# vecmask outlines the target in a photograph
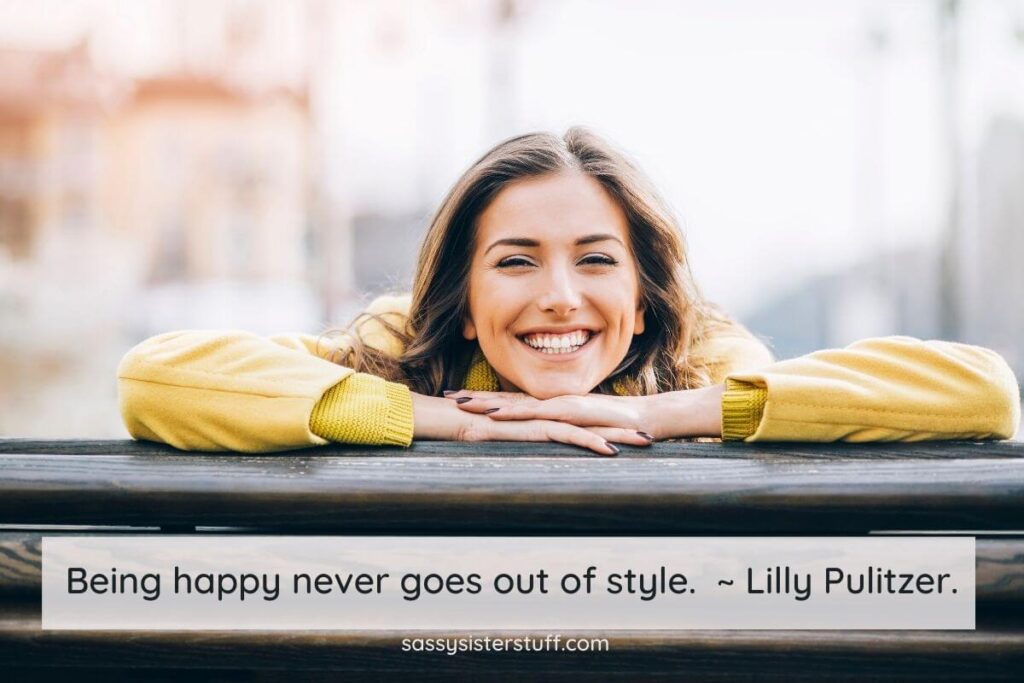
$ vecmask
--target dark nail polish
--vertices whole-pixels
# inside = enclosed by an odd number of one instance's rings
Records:
[[[471,400],[471,397],[461,397],[454,400],[457,402],[455,403],[462,404]]]
[[[443,392],[443,396],[447,397],[448,396],[455,393],[459,393],[455,390],[444,390]]]
[[[499,410],[501,408],[492,408],[484,411],[483,410],[483,414],[488,414],[493,413]]]
[[[618,455],[620,453],[620,449],[611,443],[607,441],[605,442],[606,446],[611,450],[614,455]]]
[[[655,440],[653,436],[645,432],[641,431],[637,431],[637,434],[650,442],[654,442],[654,440]]]

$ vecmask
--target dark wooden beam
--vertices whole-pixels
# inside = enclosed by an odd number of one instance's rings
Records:
[[[609,674],[671,673],[689,680],[755,678],[820,680],[822,676],[864,679],[881,675],[891,680],[984,679],[1017,676],[1024,665],[1024,630],[999,616],[979,621],[976,631],[614,631],[560,632],[562,638],[608,638],[608,652],[484,652],[455,654],[402,652],[401,639],[416,637],[532,637],[542,641],[549,632],[443,632],[219,631],[186,632],[42,631],[37,607],[8,607],[0,616],[0,660],[8,667],[54,667],[211,668],[301,672],[311,670],[386,673],[431,671],[493,676],[498,672],[528,674],[588,673]]]
[[[942,459],[825,459],[681,457],[504,457],[500,456],[426,457],[219,454],[61,455],[0,453],[0,524],[100,524],[152,526],[232,526],[284,531],[378,532],[489,532],[682,534],[859,533],[874,530],[1024,530],[1024,458]]]
[[[848,443],[819,444],[805,443],[726,443],[677,440],[659,442],[652,447],[643,449],[624,447],[622,457],[759,459],[863,459],[867,460],[1024,458],[1024,442],[1008,441],[973,442],[969,441],[852,444]],[[596,457],[585,449],[549,442],[477,442],[420,441],[407,448],[362,446],[339,444],[274,453],[275,456],[384,457],[546,457],[587,458]],[[131,440],[47,440],[0,438],[0,454],[157,455],[209,455],[209,452],[182,451],[160,443]],[[226,455],[219,451],[213,455]]]

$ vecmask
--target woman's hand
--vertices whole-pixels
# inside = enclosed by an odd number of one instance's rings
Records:
[[[559,396],[549,399],[537,399],[522,393],[504,392],[458,391],[446,395],[446,399],[454,402],[462,411],[485,416],[496,422],[513,422],[539,420],[554,421],[583,428],[600,433],[605,430],[636,434],[648,441],[680,437],[721,436],[721,400],[724,384],[700,389],[670,392],[648,396],[615,396],[596,394]]]
[[[619,451],[612,442],[641,446],[648,446],[654,440],[630,428],[598,426],[586,428],[563,421],[547,419],[534,419],[496,420],[488,416],[464,409],[453,400],[423,395],[413,392],[414,440],[493,441],[553,441],[584,447],[602,455],[616,455]]]

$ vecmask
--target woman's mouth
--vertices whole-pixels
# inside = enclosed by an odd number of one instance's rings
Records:
[[[601,333],[582,329],[562,334],[552,334],[544,333],[520,335],[516,337],[533,352],[541,355],[549,359],[567,359],[574,356]]]

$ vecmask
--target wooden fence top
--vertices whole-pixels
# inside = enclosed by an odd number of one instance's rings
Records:
[[[624,447],[618,458],[596,456],[559,444],[426,442],[408,449],[336,446],[273,454],[187,453],[156,444],[127,441],[39,441],[0,439],[0,524],[75,524],[173,527],[224,526],[266,531],[427,533],[457,532],[581,534],[624,533],[636,534],[857,533],[874,530],[949,530],[972,531],[1024,529],[1024,444],[1015,442],[850,445],[661,443],[646,449]]]

